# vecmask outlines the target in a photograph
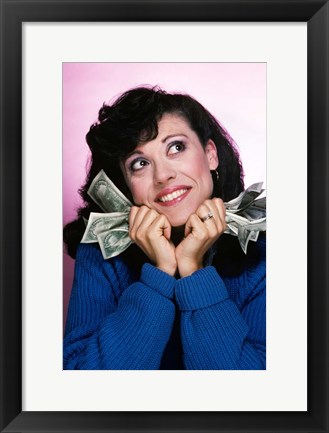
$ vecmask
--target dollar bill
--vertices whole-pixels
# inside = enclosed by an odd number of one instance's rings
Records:
[[[249,207],[245,208],[242,210],[238,210],[238,214],[248,219],[249,220],[257,220],[266,217],[266,198],[264,197],[265,198],[258,199],[253,202]]]
[[[91,213],[81,242],[84,243],[88,243],[99,242],[97,237],[100,233],[110,231],[114,229],[120,228],[125,229],[127,233],[129,229],[128,222],[129,212],[113,212],[111,213]]]
[[[128,208],[132,207],[132,204],[107,176],[105,172],[101,170],[92,182],[88,190],[88,194],[101,209],[105,212],[126,212]]]
[[[100,233],[98,238],[101,250],[104,258],[106,259],[114,257],[120,254],[128,248],[132,243],[132,241],[129,236],[128,229],[122,228],[118,229],[114,229],[106,233],[107,232]]]
[[[254,236],[253,232],[258,231],[258,232],[267,230],[266,229],[266,221],[262,221],[262,222],[241,226],[239,227],[238,238],[240,245],[242,249],[245,254],[247,253],[247,249],[248,243],[252,236]]]
[[[89,195],[105,213],[91,213],[81,243],[87,243],[98,242],[105,260],[106,259],[119,255],[133,243],[129,236],[129,215],[132,204],[107,176],[102,169],[93,181],[88,191]],[[252,185],[231,201],[224,203],[226,210],[226,228],[225,233],[237,237],[243,251],[246,253],[249,241],[256,242],[260,232],[266,230],[266,197],[258,198],[261,193],[265,190],[262,189],[263,181]]]
[[[250,240],[256,242],[260,231],[266,231],[266,216],[258,219],[252,220],[234,213],[226,212],[226,219],[227,227],[225,233],[238,237],[239,242],[242,249],[246,254],[247,250],[247,247]]]
[[[232,213],[236,212],[240,212],[244,209],[250,206],[263,191],[264,193],[264,189],[262,189],[263,182],[259,182],[251,185],[247,189],[242,192],[234,199],[230,201],[225,203],[226,210],[232,212]]]

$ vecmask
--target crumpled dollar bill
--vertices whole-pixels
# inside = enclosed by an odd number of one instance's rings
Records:
[[[108,259],[117,256],[127,249],[133,243],[129,236],[129,226],[128,221],[130,209],[133,205],[115,185],[108,177],[102,169],[93,181],[87,193],[103,211],[105,213],[90,213],[90,214],[81,243],[88,243],[98,242],[100,246],[104,259]],[[226,223],[227,227],[225,233],[233,236],[237,236],[242,249],[246,254],[249,241],[257,241],[259,233],[266,230],[266,197],[257,198],[263,193],[264,189],[262,189],[263,181],[252,185],[242,192],[235,198],[228,202],[224,203],[226,210]]]

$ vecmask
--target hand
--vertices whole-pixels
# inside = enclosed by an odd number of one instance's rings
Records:
[[[225,220],[226,210],[222,200],[217,198],[207,200],[201,204],[194,214],[190,215],[185,226],[185,237],[176,248],[175,252],[179,274],[183,277],[190,275],[195,271],[203,267],[203,258],[205,254],[226,229],[226,224]],[[214,216],[205,220],[202,219],[210,213]]]
[[[129,236],[144,252],[155,266],[172,276],[175,275],[177,268],[177,263],[175,255],[175,248],[173,244],[170,240],[171,232],[171,226],[168,220],[165,216],[146,206],[136,207],[138,206],[132,206],[129,217]]]

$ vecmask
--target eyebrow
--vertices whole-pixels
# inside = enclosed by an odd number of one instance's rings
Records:
[[[182,136],[186,138],[188,138],[185,134],[181,133],[174,133],[176,134],[171,134],[167,136],[163,139],[161,140],[162,142],[163,143],[167,141],[168,139],[178,136]]]
[[[143,155],[143,152],[139,150],[133,150],[132,152],[127,155],[123,158],[123,163],[127,163],[125,162],[130,158],[135,155]]]

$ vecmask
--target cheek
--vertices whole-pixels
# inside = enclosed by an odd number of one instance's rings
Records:
[[[196,179],[199,179],[200,187],[201,187],[202,197],[204,199],[208,198],[212,195],[213,189],[213,182],[210,170],[206,161],[200,168],[199,164],[199,168],[196,174]]]
[[[134,181],[129,184],[129,188],[133,197],[134,202],[136,205],[140,205],[146,202],[147,192],[148,188],[146,188],[145,183],[145,182]]]
[[[198,179],[202,180],[202,182],[208,185],[210,181],[212,185],[212,179],[210,169],[208,163],[206,159],[201,157],[198,161],[194,161],[194,162],[190,167],[190,173],[195,173],[195,177],[196,181]],[[199,162],[202,161],[202,163]]]
[[[204,179],[204,181],[203,183],[205,195],[208,197],[206,198],[210,198],[213,192],[213,183],[211,175],[207,175]]]

